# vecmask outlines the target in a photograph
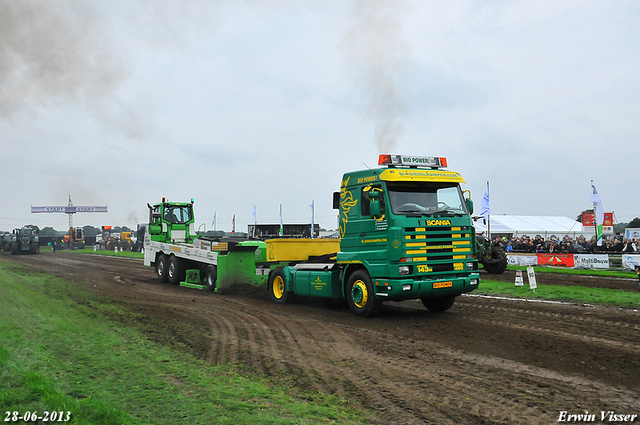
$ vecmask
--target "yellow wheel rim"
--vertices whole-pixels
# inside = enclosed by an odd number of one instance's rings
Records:
[[[273,281],[273,285],[272,290],[273,294],[276,299],[279,299],[283,297],[285,288],[284,287],[284,279],[280,276],[276,276]]]
[[[363,308],[367,304],[368,298],[368,291],[365,283],[361,280],[357,280],[352,287],[351,292],[352,299],[354,304],[359,308]]]

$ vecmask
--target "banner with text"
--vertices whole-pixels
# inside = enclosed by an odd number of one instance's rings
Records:
[[[622,264],[623,268],[627,269],[634,270],[636,266],[640,265],[640,255],[634,254],[623,254],[622,257]]]
[[[508,260],[508,265],[527,266],[533,266],[538,265],[538,258],[536,254],[513,254],[509,253],[507,256]]]
[[[606,269],[610,267],[609,256],[605,254],[574,254],[574,264],[576,268],[601,269]]]

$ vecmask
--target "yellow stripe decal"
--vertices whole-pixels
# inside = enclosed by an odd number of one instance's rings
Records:
[[[426,246],[426,242],[412,242],[410,243],[406,243],[406,246],[409,247],[417,247]]]

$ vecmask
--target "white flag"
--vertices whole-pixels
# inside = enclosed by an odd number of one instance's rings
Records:
[[[597,191],[595,187],[592,182],[592,193],[590,199],[593,205],[595,216],[596,224],[595,222],[596,228],[597,246],[602,246],[603,240],[603,235],[604,209],[602,201],[600,196]]]
[[[314,238],[314,201],[312,201],[311,205],[310,203],[311,213],[312,211],[311,220],[311,238]]]

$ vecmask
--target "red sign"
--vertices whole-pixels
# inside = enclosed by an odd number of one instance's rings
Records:
[[[538,253],[538,265],[543,266],[569,267],[574,267],[574,258],[573,254],[542,254]]]
[[[585,226],[591,226],[591,227],[595,226],[595,213],[586,212],[582,214],[582,225]],[[613,219],[613,213],[604,213],[604,223],[599,223],[605,226],[614,226]]]

